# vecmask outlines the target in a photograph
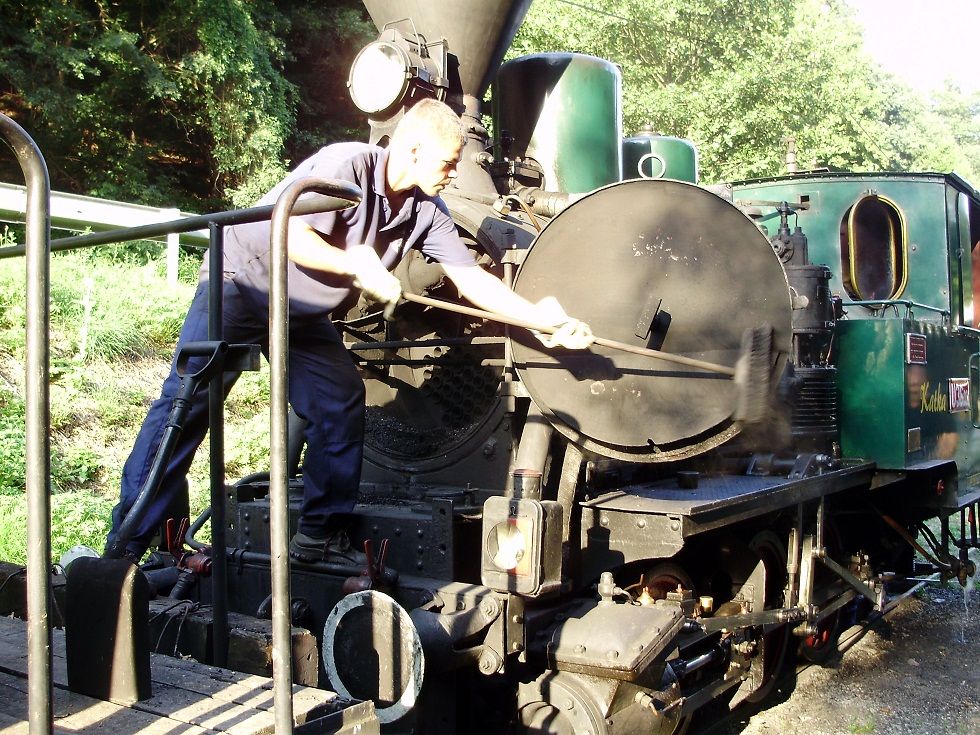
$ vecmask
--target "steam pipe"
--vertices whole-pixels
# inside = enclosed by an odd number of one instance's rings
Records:
[[[345,199],[349,205],[358,202],[362,193],[352,184],[313,177],[303,177],[292,183],[280,194],[273,209],[271,223],[269,302],[270,425],[270,531],[273,651],[273,673],[275,732],[282,735],[293,732],[292,674],[291,669],[291,604],[288,551],[289,534],[288,469],[288,395],[287,387],[288,335],[287,237],[289,217],[301,194],[308,191],[316,191]]]
[[[535,214],[548,217],[556,216],[573,203],[586,195],[563,192],[549,191],[533,187],[519,187],[513,193],[530,206]]]
[[[37,735],[50,735],[53,727],[52,692],[52,646],[51,642],[49,570],[51,553],[50,534],[49,346],[47,337],[49,328],[50,183],[47,167],[40,150],[25,130],[7,116],[0,112],[0,133],[13,151],[24,174],[27,187],[26,234],[26,334],[26,491],[28,503],[27,596],[28,626],[28,730]]]
[[[515,471],[528,470],[533,470],[543,475],[551,438],[554,432],[554,428],[545,418],[536,404],[532,401],[529,407],[527,416],[514,462]]]

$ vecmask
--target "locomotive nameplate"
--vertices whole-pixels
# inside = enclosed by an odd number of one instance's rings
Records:
[[[951,413],[970,411],[970,380],[967,378],[950,378],[948,383],[949,387],[949,409]]]

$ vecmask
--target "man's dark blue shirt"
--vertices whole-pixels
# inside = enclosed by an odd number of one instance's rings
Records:
[[[411,190],[398,211],[392,211],[386,192],[385,175],[388,153],[385,149],[362,143],[341,143],[325,147],[301,163],[282,181],[259,201],[256,206],[273,204],[284,189],[298,178],[311,176],[348,181],[358,186],[363,194],[361,203],[344,210],[304,216],[303,220],[331,244],[342,249],[354,245],[365,245],[373,248],[386,268],[392,269],[410,248],[417,248],[429,259],[450,265],[469,266],[476,262],[460,239],[445,203],[437,196],[429,196],[417,188]],[[225,271],[266,309],[268,302],[270,223],[266,221],[227,228],[225,236]],[[289,262],[288,283],[291,316],[296,317],[325,317],[345,299],[352,285],[352,276],[328,273]]]

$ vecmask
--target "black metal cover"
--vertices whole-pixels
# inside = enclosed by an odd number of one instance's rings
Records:
[[[734,367],[744,330],[768,323],[773,327],[773,354],[788,355],[791,345],[791,307],[786,275],[764,234],[731,203],[696,185],[666,180],[638,180],[614,184],[587,195],[549,223],[534,242],[516,280],[515,291],[533,301],[553,294],[571,315],[587,321],[598,336]],[[736,403],[736,386],[731,377],[600,347],[584,352],[544,351],[537,341],[516,329],[511,338],[518,372],[532,398],[561,432],[586,448],[606,456],[643,461],[671,460],[696,455],[739,432],[731,417]],[[785,360],[773,359],[774,376]]]

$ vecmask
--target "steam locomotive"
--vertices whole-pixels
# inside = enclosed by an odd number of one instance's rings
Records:
[[[544,350],[519,329],[410,302],[386,322],[362,303],[341,320],[367,385],[368,417],[364,479],[353,537],[386,553],[365,575],[349,580],[313,567],[293,566],[292,592],[320,643],[326,685],[348,697],[374,700],[380,721],[391,731],[585,733],[682,733],[702,704],[763,698],[790,651],[819,662],[832,654],[841,627],[885,604],[889,591],[914,574],[916,547],[948,578],[973,574],[967,551],[977,546],[979,342],[974,305],[976,246],[980,239],[980,193],[955,175],[810,172],[712,187],[696,184],[696,155],[677,139],[648,135],[622,140],[618,70],[606,61],[573,54],[541,54],[499,64],[529,2],[459,2],[452,13],[428,3],[365,2],[382,35],[359,54],[350,75],[351,96],[371,120],[371,141],[381,143],[414,98],[434,95],[459,108],[469,134],[456,185],[444,195],[462,235],[480,258],[530,300],[552,293],[605,337],[730,369],[723,372],[597,346],[585,355]],[[262,480],[238,483],[228,508],[239,550],[268,551],[268,501]],[[242,613],[259,609],[269,592],[263,567],[245,562],[229,578],[229,596]],[[406,290],[453,301],[439,269],[418,257],[398,270]],[[479,103],[493,77],[493,138],[484,129]],[[747,355],[745,334],[766,331],[764,355]]]
[[[482,262],[532,301],[550,293],[598,334],[641,349],[630,352],[600,345],[582,354],[545,349],[523,330],[426,304],[403,303],[389,321],[367,304],[356,304],[338,319],[366,383],[368,407],[364,474],[351,537],[371,553],[368,568],[292,563],[292,622],[316,637],[320,684],[352,699],[372,700],[384,729],[393,732],[523,732],[585,735],[682,734],[703,705],[761,699],[770,691],[788,654],[819,661],[831,656],[842,627],[884,607],[890,594],[921,570],[916,549],[942,577],[964,580],[975,572],[967,552],[978,543],[975,512],[980,501],[980,339],[975,292],[980,286],[980,192],[956,175],[811,171],[708,187],[697,184],[696,154],[684,140],[649,134],[622,140],[619,71],[604,60],[561,52],[500,63],[530,0],[365,0],[381,35],[357,55],[350,77],[351,97],[370,119],[372,142],[384,142],[405,109],[422,96],[438,96],[460,111],[468,136],[455,186],[443,193],[462,236]],[[267,618],[269,605],[269,479],[254,475],[228,489],[228,604],[238,614]],[[418,256],[396,270],[407,292],[458,302],[439,268]],[[485,128],[480,103],[493,78],[493,136]],[[302,480],[292,480],[291,514],[298,516]],[[186,592],[207,601],[213,594],[204,582]]]

